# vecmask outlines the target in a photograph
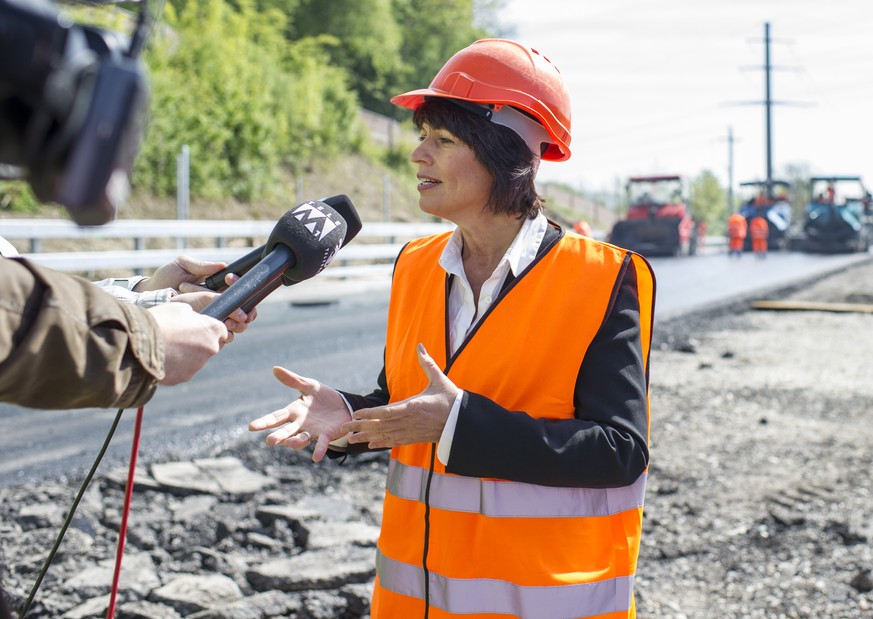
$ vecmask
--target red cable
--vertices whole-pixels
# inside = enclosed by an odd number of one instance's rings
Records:
[[[117,595],[128,520],[133,489],[137,455],[138,451],[144,407],[142,405],[137,411],[134,433],[132,441],[130,462],[120,527],[115,566],[110,600],[107,612],[107,619],[114,619],[116,600]]]

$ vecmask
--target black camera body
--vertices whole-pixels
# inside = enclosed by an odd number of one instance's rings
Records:
[[[78,225],[100,225],[112,220],[129,193],[131,169],[142,139],[148,102],[148,86],[145,68],[133,47],[122,35],[108,30],[71,23],[49,0],[0,0],[0,177],[26,179],[39,200],[64,205]]]

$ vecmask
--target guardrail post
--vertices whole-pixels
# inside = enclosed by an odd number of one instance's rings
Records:
[[[140,237],[134,237],[134,249],[137,251],[142,251],[144,248],[144,239]],[[134,271],[136,275],[143,275],[143,272],[141,268],[138,268]]]
[[[180,154],[177,159],[177,219],[182,220],[187,220],[189,216],[190,186],[189,188],[190,174],[190,162],[189,147],[187,144],[182,146]],[[176,242],[177,249],[183,249],[187,247],[187,239],[181,237],[177,237]]]
[[[391,221],[391,181],[390,177],[387,173],[383,175],[383,220],[387,223]],[[395,243],[395,237],[391,236],[389,242],[391,243]]]

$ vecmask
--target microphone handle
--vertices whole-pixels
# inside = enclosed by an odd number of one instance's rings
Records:
[[[262,291],[260,293],[249,299],[240,307],[247,314],[253,310],[257,305],[273,292],[281,286],[284,282],[283,278],[278,278]]]
[[[277,244],[272,251],[217,298],[204,308],[201,313],[223,321],[234,311],[238,308],[244,308],[253,302],[259,302],[282,283],[282,275],[288,268],[292,268],[296,263],[296,257],[290,248],[282,244]]]
[[[241,276],[248,272],[253,266],[259,262],[266,246],[261,245],[235,261],[222,270],[208,277],[202,285],[214,291],[219,291],[225,289],[227,285],[224,280],[225,276],[229,273],[233,273]]]

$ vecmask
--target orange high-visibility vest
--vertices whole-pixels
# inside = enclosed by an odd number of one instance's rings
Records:
[[[747,223],[745,218],[736,212],[729,217],[727,229],[729,237],[734,238],[745,239],[747,232]]]
[[[769,225],[763,217],[758,216],[752,219],[750,223],[751,233],[752,239],[767,239],[769,235]]]
[[[627,488],[561,488],[497,479],[483,479],[450,474],[435,456],[436,445],[420,443],[392,448],[377,555],[377,578],[371,608],[372,619],[423,618],[427,603],[429,619],[503,617],[546,619],[593,617],[613,619],[634,617],[633,584],[640,542],[646,472]],[[458,387],[486,396],[505,408],[542,418],[567,419],[574,417],[574,388],[583,357],[609,310],[608,306],[627,250],[573,235],[566,235],[493,306],[453,359],[447,375]],[[392,287],[385,355],[385,373],[392,402],[418,394],[428,385],[416,359],[416,347],[421,342],[442,369],[449,363],[446,309],[446,273],[437,263],[448,239],[449,233],[410,242],[397,260]],[[654,290],[651,269],[641,257],[632,255],[638,274],[642,355],[648,364]]]

